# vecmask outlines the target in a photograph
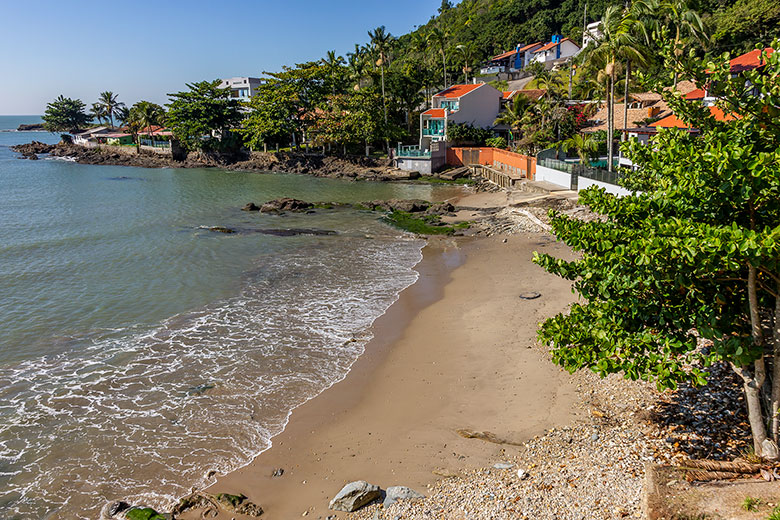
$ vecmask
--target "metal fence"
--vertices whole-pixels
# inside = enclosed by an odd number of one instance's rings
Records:
[[[617,170],[610,172],[603,169],[576,163],[572,163],[550,158],[540,158],[539,164],[545,167],[568,173],[573,176],[579,176],[606,183],[615,185],[619,185],[619,180],[620,176]]]
[[[171,147],[170,141],[162,140],[158,140],[144,139],[139,139],[141,145],[157,148],[162,148],[166,149]]]
[[[422,150],[417,146],[414,145],[406,146],[401,145],[397,147],[396,153],[396,157],[431,157],[431,150]]]

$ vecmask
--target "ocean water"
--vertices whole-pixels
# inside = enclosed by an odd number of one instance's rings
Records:
[[[288,195],[308,200],[353,202],[389,197],[440,199],[455,195],[455,188],[331,180],[292,175],[80,165],[60,159],[21,160],[7,147],[32,140],[56,142],[53,134],[0,131],[0,504],[0,518],[94,518],[106,500],[125,499],[164,508],[196,486],[207,484],[207,471],[227,472],[251,461],[285,426],[291,410],[344,377],[370,338],[369,327],[417,277],[414,267],[420,260],[423,241],[389,227],[370,212],[319,209],[315,214],[265,215],[240,211],[241,205]],[[36,120],[0,117],[0,130]],[[201,226],[227,226],[240,230],[235,235],[211,232]]]

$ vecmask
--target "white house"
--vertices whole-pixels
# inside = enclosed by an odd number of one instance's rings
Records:
[[[443,141],[447,139],[447,126],[454,123],[463,124],[470,124],[476,127],[491,128],[500,110],[503,93],[485,83],[454,85],[432,97],[432,108],[422,113],[420,117],[420,150],[428,150],[432,142]]]
[[[263,80],[259,78],[247,77],[232,77],[234,78],[223,79],[219,85],[220,88],[229,88],[231,92],[231,98],[246,101],[255,95],[257,89],[263,84]]]
[[[75,134],[72,137],[73,143],[84,146],[91,142],[96,144],[97,140],[97,137],[101,135],[108,134],[114,131],[104,126],[99,127],[95,127],[83,132]]]
[[[596,42],[601,39],[603,35],[601,29],[601,21],[597,21],[591,23],[587,25],[585,30],[583,34],[583,49],[592,43]]]
[[[575,42],[568,38],[561,39],[561,35],[556,35],[552,37],[552,41],[533,51],[533,56],[532,61],[544,64],[547,68],[551,68],[559,60],[565,60],[579,53],[580,48]]]
[[[533,52],[543,45],[539,42],[529,44],[518,44],[515,49],[503,53],[493,57],[481,70],[481,74],[497,74],[503,72],[515,72],[521,70],[530,63],[533,56]]]

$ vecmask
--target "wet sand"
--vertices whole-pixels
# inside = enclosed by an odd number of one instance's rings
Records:
[[[208,492],[243,493],[266,510],[263,517],[273,520],[306,517],[349,516],[327,510],[328,502],[347,482],[362,479],[383,487],[406,485],[425,494],[427,485],[444,475],[500,461],[505,450],[512,452],[516,447],[460,437],[455,430],[461,428],[493,432],[498,437],[520,443],[550,428],[567,424],[573,419],[575,390],[566,374],[552,364],[538,349],[532,348],[538,323],[566,306],[573,299],[568,282],[549,275],[531,262],[534,249],[565,256],[564,247],[538,234],[489,238],[432,240],[424,251],[424,260],[417,267],[421,279],[402,293],[399,300],[374,325],[375,338],[344,380],[294,411],[285,431],[273,439],[273,446],[245,467],[219,478]],[[531,291],[542,293],[538,299],[524,300],[518,295]],[[284,469],[282,477],[271,477],[276,468]],[[219,518],[242,518],[233,513]]]

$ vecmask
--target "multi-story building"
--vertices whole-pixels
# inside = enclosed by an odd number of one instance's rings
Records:
[[[420,150],[428,150],[432,142],[443,141],[447,139],[447,127],[453,123],[470,124],[476,127],[491,128],[500,110],[500,106],[503,93],[485,83],[454,85],[432,97],[432,108],[422,113],[420,117]]]
[[[229,88],[231,92],[231,98],[246,101],[255,95],[257,89],[263,82],[263,80],[259,78],[247,77],[232,77],[234,78],[223,79],[219,85],[220,88]]]
[[[580,47],[572,40],[568,38],[563,38],[559,35],[554,35],[550,42],[540,47],[533,51],[533,57],[531,61],[541,63],[545,65],[545,67],[550,68],[554,65],[570,58],[580,52]]]

